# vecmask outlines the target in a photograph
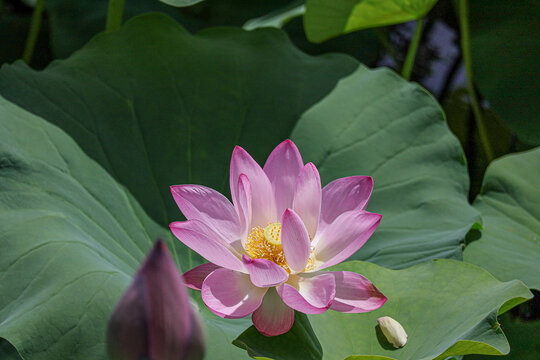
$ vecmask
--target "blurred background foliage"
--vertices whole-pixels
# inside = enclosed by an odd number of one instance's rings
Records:
[[[486,170],[492,161],[505,155],[528,150],[540,145],[540,95],[538,83],[540,76],[540,4],[535,0],[506,1],[502,0],[440,1],[385,1],[384,11],[371,6],[369,1],[296,0],[208,0],[204,1],[154,0],[125,0],[123,20],[148,12],[164,13],[175,19],[191,33],[218,26],[232,26],[250,29],[268,26],[282,28],[295,46],[308,54],[346,53],[371,68],[386,66],[421,84],[436,98],[443,107],[448,125],[459,140],[464,150],[470,177],[469,199],[471,204],[481,192]],[[0,63],[10,64],[24,57],[32,69],[43,69],[57,59],[65,59],[83,47],[92,37],[106,29],[109,0],[1,0],[0,5]],[[535,290],[535,298],[504,315],[500,321],[513,351],[503,359],[537,359],[540,352],[540,299]],[[0,341],[0,359],[18,358],[8,342]],[[33,40],[29,32],[38,17],[41,21]],[[480,356],[465,356],[469,360],[489,358]],[[464,21],[463,4],[468,4],[468,11]],[[468,241],[476,240],[471,231]],[[41,6],[44,12],[39,16]]]

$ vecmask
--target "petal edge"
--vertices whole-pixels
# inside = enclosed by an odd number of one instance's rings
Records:
[[[361,275],[353,272],[345,271],[337,271],[328,273],[334,276],[336,283],[336,296],[330,308],[333,310],[346,313],[360,313],[372,311],[381,307],[388,300],[368,279]]]
[[[204,223],[210,227],[228,242],[234,241],[238,239],[240,230],[238,217],[233,206],[225,196],[211,188],[200,185],[174,185],[170,187],[171,192],[174,199],[179,208],[187,220],[198,220]]]
[[[255,286],[260,287],[271,287],[279,285],[288,280],[288,272],[280,266],[269,260],[265,259],[252,259],[244,254],[242,257],[242,261],[250,276],[250,279]]]
[[[207,276],[215,270],[219,269],[221,267],[210,262],[198,266],[186,272],[182,275],[182,279],[186,286],[194,290],[200,291],[203,283]]]
[[[271,153],[267,159],[263,169],[271,182],[273,191],[275,195],[277,216],[279,218],[286,208],[292,207],[296,180],[303,166],[303,162],[300,154],[296,146],[292,141],[288,139],[279,144]]]
[[[232,247],[213,232],[213,230],[197,220],[189,220],[182,222],[172,222],[169,226],[176,238],[210,262],[225,268],[238,271],[246,272],[236,252]]]
[[[320,226],[324,227],[331,223],[340,215],[345,212],[353,210],[365,210],[372,193],[373,187],[373,179],[369,176],[351,176],[334,180],[325,186],[322,190],[322,200],[321,209]]]
[[[252,315],[252,322],[259,332],[265,336],[275,336],[283,334],[289,331],[293,325],[294,321],[294,311],[284,303],[277,293],[275,288],[270,288],[266,294],[261,305]]]
[[[295,273],[302,272],[306,266],[310,255],[311,242],[308,233],[300,216],[290,209],[287,209],[283,215],[282,220],[282,224],[281,241],[284,254],[288,265],[292,272]]]
[[[241,174],[245,174],[249,180],[252,190],[252,226],[264,226],[276,220],[276,214],[275,199],[271,184],[266,174],[255,160],[250,156],[248,152],[239,146],[236,146],[231,157],[230,174],[230,186],[233,202],[237,207],[238,201],[238,182]]]
[[[308,314],[319,314],[324,312],[330,308],[335,296],[336,290],[334,277],[329,274],[323,273],[313,276],[299,276],[291,277],[291,281],[277,288],[278,293],[284,302],[290,307],[298,311]]]
[[[213,272],[204,280],[201,291],[202,298],[205,304],[217,315],[224,318],[242,318],[254,312],[260,305],[267,290],[266,288],[255,287],[251,282],[248,275],[227,269],[218,269]]]

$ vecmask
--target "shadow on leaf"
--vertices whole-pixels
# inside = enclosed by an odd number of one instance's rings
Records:
[[[242,333],[238,338],[233,341],[233,344],[246,350],[251,357],[261,357],[270,358],[276,360],[290,360],[294,359],[317,360],[321,360],[323,356],[322,348],[312,328],[306,315],[295,311],[295,321],[291,330],[281,336],[269,337],[260,334],[256,328],[252,326]]]

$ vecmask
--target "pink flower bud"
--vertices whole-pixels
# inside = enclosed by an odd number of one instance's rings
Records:
[[[203,337],[198,316],[192,309],[187,292],[182,281],[179,273],[166,247],[162,241],[157,241],[137,272],[132,283],[118,303],[109,321],[107,337],[107,349],[110,360],[137,360],[141,359],[156,360],[193,360],[202,359],[204,354]]]

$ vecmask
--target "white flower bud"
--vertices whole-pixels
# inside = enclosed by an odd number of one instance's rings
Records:
[[[377,320],[382,332],[390,343],[396,348],[402,347],[406,344],[408,336],[405,331],[401,324],[392,318],[387,316],[378,318]]]

